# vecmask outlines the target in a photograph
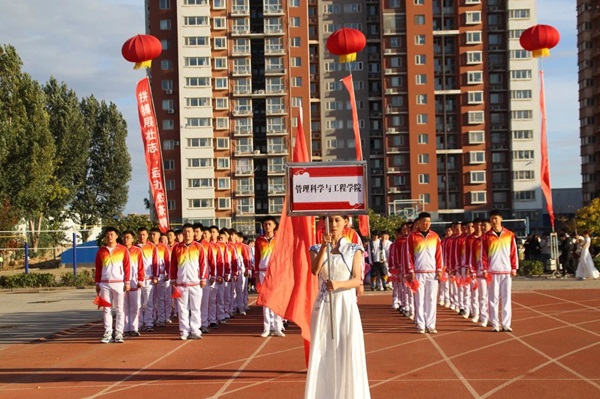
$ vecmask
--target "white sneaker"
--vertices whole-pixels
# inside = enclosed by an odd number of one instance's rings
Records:
[[[414,320],[414,314],[410,313],[408,317],[410,320]]]
[[[471,320],[473,323],[477,323],[479,320],[479,315],[475,315]]]
[[[198,333],[191,333],[189,337],[190,339],[197,340],[202,339],[202,335]]]
[[[487,327],[488,323],[488,321],[484,319],[480,324],[481,327]]]
[[[116,343],[124,343],[124,339],[122,333],[116,333],[114,341]]]
[[[425,333],[425,329],[419,328],[417,331],[418,334],[423,334]]]
[[[240,315],[245,316],[246,316],[246,313],[243,309],[240,313]]]
[[[102,343],[110,343],[112,338],[112,333],[110,332],[105,332],[101,340]]]
[[[437,334],[437,330],[434,328],[427,328],[427,330],[426,331],[431,334]]]
[[[269,336],[270,335],[270,331],[269,330],[265,330],[259,335],[264,338]]]
[[[499,326],[495,326],[492,328],[492,332],[500,332],[500,328]]]
[[[181,334],[180,337],[180,339],[185,341],[186,340],[188,339],[188,335],[186,334]]]
[[[444,301],[443,300],[439,300],[438,305],[440,306],[444,306]]]
[[[511,332],[513,331],[511,327],[503,327],[503,331],[506,332]]]
[[[274,335],[280,337],[285,337],[285,333],[282,331],[275,331]]]
[[[446,308],[450,308],[451,306],[449,302],[445,302],[443,306]]]

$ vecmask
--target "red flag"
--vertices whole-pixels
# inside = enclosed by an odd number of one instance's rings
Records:
[[[155,208],[156,215],[158,219],[158,227],[164,234],[169,228],[168,212],[166,190],[164,182],[164,173],[162,157],[161,144],[148,76],[138,82],[136,89],[136,94],[140,124],[145,154],[148,175]]]
[[[98,309],[99,309],[102,307],[110,307],[112,306],[111,303],[104,299],[98,295],[97,295],[93,301],[94,304],[97,305]]]
[[[545,94],[544,89],[544,84],[543,71],[539,70],[540,82],[540,98],[541,120],[541,186],[546,202],[546,206],[549,216],[552,228],[554,232],[554,223],[555,219],[554,214],[550,178],[550,172],[547,141],[546,122]]]
[[[485,276],[486,283],[489,285],[491,283],[492,279],[492,275],[489,273],[488,272]]]
[[[314,218],[306,216],[287,216],[287,198],[285,199],[278,230],[274,240],[274,246],[267,272],[260,291],[257,303],[270,308],[277,314],[297,324],[305,341],[305,356],[308,364],[308,351],[310,339],[310,323],[313,305],[318,291],[317,277],[312,274],[309,248],[314,242]],[[302,110],[300,110],[296,140],[293,150],[293,162],[309,162],[308,153],[302,123]]]
[[[415,278],[414,277],[410,283],[410,288],[413,293],[416,293],[418,290],[419,285],[419,281]]]
[[[475,278],[472,286],[472,290],[475,291],[478,289],[479,285],[477,280]]]
[[[356,159],[359,161],[363,160],[362,151],[362,146],[360,134],[358,116],[352,75],[351,74],[341,80],[349,93],[352,112],[352,116],[354,135],[355,139]],[[370,228],[368,215],[358,215],[359,227],[359,231],[363,237],[369,237]]]
[[[171,298],[175,299],[180,298],[182,297],[181,293],[177,287],[175,286],[174,285],[172,293]]]

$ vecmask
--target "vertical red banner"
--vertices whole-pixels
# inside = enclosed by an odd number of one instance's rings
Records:
[[[167,199],[164,182],[164,175],[161,146],[159,133],[148,76],[138,82],[136,89],[136,94],[141,131],[144,146],[144,150],[148,176],[156,214],[158,221],[158,227],[164,234],[169,228]]]
[[[363,160],[361,139],[360,135],[359,124],[356,101],[352,75],[351,74],[341,80],[349,93],[352,112],[353,127],[355,139],[356,158],[359,162]],[[369,237],[370,235],[369,215],[359,215],[358,217],[360,234],[364,237]]]
[[[555,218],[553,210],[553,204],[551,188],[548,149],[547,141],[546,120],[545,94],[544,87],[544,80],[543,71],[539,70],[540,82],[540,99],[541,121],[541,188],[545,198],[547,211],[548,212],[552,228],[552,231],[554,231]]]

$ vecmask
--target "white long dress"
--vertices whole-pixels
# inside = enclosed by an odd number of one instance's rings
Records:
[[[589,250],[591,242],[591,237],[585,237],[583,243],[581,247],[581,252],[578,264],[576,271],[576,278],[581,279],[592,278],[597,279],[600,275],[600,274],[595,267],[594,263]]]
[[[328,278],[328,267],[325,255],[325,263],[321,269],[319,275],[320,292],[315,302],[311,319],[311,338],[309,363],[305,388],[305,399],[366,399],[370,398],[362,324],[357,304],[355,289],[341,289],[333,292],[333,340],[331,332],[331,317],[329,299],[329,294],[325,287],[325,282]],[[348,280],[352,278],[352,265],[353,257],[357,250],[363,250],[358,244],[350,244],[342,237],[339,247],[340,254],[332,254],[332,280]],[[311,250],[318,252],[320,245],[311,247]]]

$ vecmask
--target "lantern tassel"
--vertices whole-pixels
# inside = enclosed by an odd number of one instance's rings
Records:
[[[350,53],[348,54],[340,55],[339,58],[339,62],[342,63],[351,62],[356,61],[357,55],[357,53]]]
[[[147,68],[145,69],[151,68],[151,64],[152,60],[145,60],[147,61],[140,62],[136,62],[134,66],[134,69],[140,69]]]
[[[547,48],[544,48],[540,49],[536,49],[532,51],[532,55],[534,58],[545,57],[549,56],[550,54],[550,50]]]

